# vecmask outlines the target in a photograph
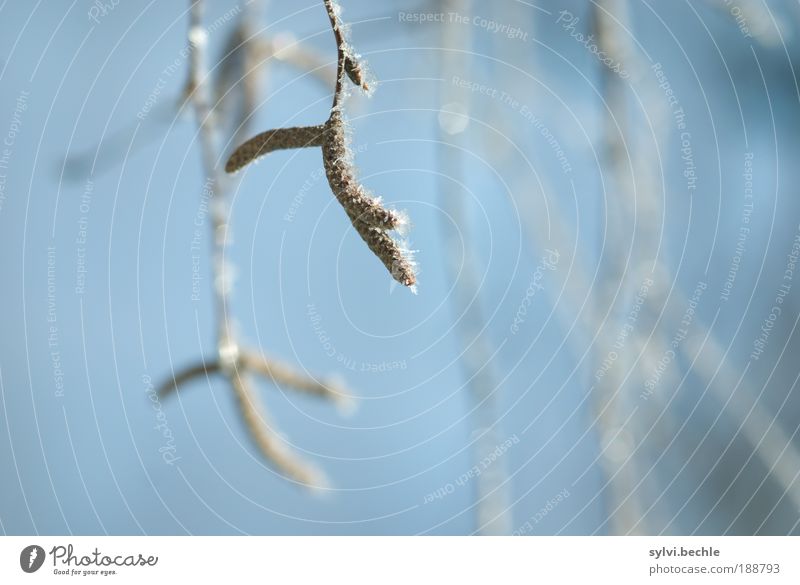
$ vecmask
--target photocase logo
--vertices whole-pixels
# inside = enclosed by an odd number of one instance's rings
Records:
[[[37,545],[29,545],[23,549],[20,555],[20,565],[22,570],[27,573],[34,573],[42,566],[45,560],[45,552],[43,548]]]

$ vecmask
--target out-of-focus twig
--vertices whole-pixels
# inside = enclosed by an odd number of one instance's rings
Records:
[[[791,503],[794,510],[800,510],[800,484],[797,480],[800,472],[800,453],[793,440],[797,430],[790,434],[776,416],[768,411],[746,383],[741,383],[742,373],[738,373],[732,368],[724,347],[711,335],[705,336],[706,331],[701,325],[693,335],[686,339],[684,354],[693,361],[695,370],[706,383],[718,401],[722,403],[723,412],[739,425],[737,430],[753,449],[753,454],[757,457]],[[708,472],[716,468],[716,463]]]
[[[290,448],[284,438],[275,431],[272,422],[268,420],[265,409],[261,404],[257,393],[252,386],[250,375],[246,369],[239,369],[229,378],[238,402],[243,420],[253,440],[266,459],[283,472],[290,478],[307,487],[322,488],[326,487],[327,482],[323,473],[315,466],[303,460]]]
[[[663,263],[653,264],[660,232],[661,202],[659,186],[652,176],[659,166],[657,161],[643,159],[644,149],[618,142],[607,147],[607,153],[621,154],[622,160],[610,165],[614,175],[621,175],[630,186],[635,171],[636,185],[635,198],[631,198],[631,191],[614,193],[616,199],[608,204],[622,206],[623,211],[637,209],[636,216],[620,224],[627,229],[637,224],[636,247],[640,252],[634,265],[657,274],[656,283],[643,303],[640,320],[651,319],[656,329],[635,328],[629,340],[631,357],[627,370],[618,362],[613,368],[621,368],[635,397],[664,354],[689,302],[687,295],[677,285],[667,292],[664,285],[672,281],[671,271]],[[726,406],[720,414],[741,429],[740,435],[751,447],[755,456],[769,472],[769,478],[795,507],[800,501],[800,487],[796,478],[800,453],[791,438],[796,434],[768,412],[753,391],[747,377],[740,381],[742,373],[706,325],[695,319],[678,354],[690,361],[713,395]],[[564,219],[557,200],[549,199],[547,216],[532,206],[529,182],[522,182],[511,189],[534,249],[558,248],[570,270],[556,270],[549,275],[560,295],[557,309],[564,324],[596,338],[597,352],[613,344],[615,331],[607,326],[603,311],[589,310],[594,294],[591,279],[594,268],[580,249],[572,252],[577,235]],[[639,401],[641,407],[634,421],[638,427],[634,449],[629,454],[656,466],[676,436],[683,423],[675,418],[672,392],[682,379],[673,371],[679,365],[674,362],[663,373],[658,388],[645,402]],[[646,508],[640,503],[630,517],[639,516],[631,527],[637,532],[650,532],[661,529],[662,524],[640,520],[653,515],[653,510],[664,494],[663,490]],[[612,504],[612,512],[653,475],[653,467],[632,477],[625,488],[620,490],[621,498]],[[606,135],[631,136],[625,125],[626,116],[618,110],[616,115],[607,117]],[[629,54],[623,62],[633,74],[642,70],[641,58]],[[667,126],[650,111],[650,122],[658,134]],[[606,21],[619,44],[624,32],[613,33],[615,23]],[[641,279],[641,271],[629,275],[629,281],[635,284]],[[604,8],[619,19],[620,12],[605,3]],[[652,103],[641,86],[637,88],[647,104]],[[630,531],[615,525],[614,531]],[[611,111],[614,102],[605,101]],[[662,396],[668,389],[670,398]]]
[[[630,114],[626,102],[624,81],[610,67],[600,64],[600,90],[603,98],[605,127],[602,159],[611,170],[615,188],[612,196],[606,197],[607,225],[601,261],[601,275],[594,296],[594,318],[598,327],[604,330],[603,338],[610,340],[623,327],[628,316],[623,304],[631,298],[625,291],[640,285],[629,273],[629,240],[636,237],[637,202],[632,179],[632,164],[625,141],[631,138],[627,123]],[[634,532],[642,517],[642,506],[635,486],[639,474],[632,447],[628,442],[616,440],[623,426],[625,404],[623,374],[630,363],[627,352],[618,351],[616,361],[595,383],[592,403],[602,448],[600,461],[607,478],[611,529],[614,534],[629,534]],[[626,0],[599,0],[592,4],[593,31],[599,48],[610,59],[628,70],[636,66],[635,51],[630,47],[629,32],[624,29],[628,21]],[[594,371],[599,371],[613,348],[610,343],[597,348]],[[650,251],[637,245],[640,254],[646,256]]]
[[[237,25],[224,44],[219,62],[210,74],[213,78],[213,96],[212,111],[220,121],[239,121],[239,126],[232,131],[240,131],[245,120],[254,114],[259,104],[248,99],[261,94],[261,78],[268,67],[275,64],[283,64],[309,75],[326,89],[335,87],[336,69],[312,47],[297,41],[290,34],[282,33],[271,36],[257,33],[252,26]],[[66,180],[78,182],[103,174],[118,165],[130,142],[135,141],[129,153],[135,153],[160,137],[168,130],[175,115],[175,109],[185,100],[186,96],[183,92],[179,99],[174,98],[156,103],[149,115],[103,137],[100,142],[89,148],[67,156],[63,162],[63,175]],[[260,0],[247,3],[246,14],[251,15]]]
[[[189,366],[180,371],[175,373],[173,377],[167,380],[158,388],[157,392],[160,397],[165,397],[197,378],[206,377],[219,372],[221,368],[218,361],[212,362],[201,362],[195,365]]]
[[[493,452],[502,441],[497,413],[498,396],[500,385],[493,369],[492,351],[487,331],[487,324],[480,308],[480,279],[475,271],[474,260],[477,254],[473,248],[464,202],[465,192],[459,187],[464,170],[459,131],[466,126],[457,120],[452,125],[450,117],[469,117],[469,102],[452,83],[444,82],[442,87],[440,113],[439,136],[437,155],[440,170],[439,195],[443,218],[441,230],[444,247],[445,272],[453,284],[451,304],[456,320],[455,328],[460,347],[460,364],[466,380],[465,384],[470,399],[473,424],[472,445],[473,458],[478,464]],[[492,536],[510,534],[513,529],[510,492],[511,487],[505,458],[498,458],[476,478],[476,532]],[[455,75],[466,75],[470,66],[469,60],[470,36],[461,25],[443,22],[440,58],[440,77],[449,78]],[[459,12],[466,19],[471,11],[471,1],[440,0],[439,9],[445,13]],[[463,263],[458,254],[463,243]]]
[[[768,4],[759,0],[707,0],[710,5],[728,18],[734,26],[736,26],[744,37],[751,38],[768,47],[778,46],[783,42],[781,36],[787,37],[789,30],[782,18],[771,9]],[[797,2],[791,2],[796,6]]]
[[[291,66],[299,71],[307,72],[319,81],[324,87],[333,88],[336,82],[336,68],[330,64],[328,59],[323,56],[314,49],[297,41],[291,34],[283,33],[273,37],[261,39],[257,45],[256,52],[257,58],[264,59],[274,58]]]
[[[174,375],[160,390],[162,396],[171,393],[195,379],[213,374],[223,376],[234,390],[243,420],[255,443],[265,458],[289,478],[307,487],[321,487],[325,484],[323,475],[314,467],[301,459],[272,425],[252,386],[252,377],[259,376],[282,387],[338,401],[345,400],[346,392],[333,383],[317,380],[240,345],[230,317],[231,268],[228,261],[227,247],[230,237],[228,222],[229,214],[226,195],[231,181],[218,167],[220,152],[219,128],[225,121],[224,116],[235,118],[227,126],[237,128],[238,133],[247,132],[247,126],[257,102],[256,95],[259,84],[250,77],[262,70],[254,66],[256,57],[249,53],[256,45],[250,42],[248,11],[244,13],[237,36],[239,43],[235,48],[243,52],[223,78],[216,95],[226,95],[230,92],[241,92],[241,107],[235,116],[231,110],[214,110],[209,101],[209,85],[205,59],[206,31],[202,26],[203,14],[203,0],[191,0],[189,34],[191,49],[189,72],[185,92],[187,104],[193,108],[197,124],[204,171],[211,180],[212,199],[210,205],[213,283],[217,324],[217,358],[190,366]],[[247,4],[252,11],[258,2],[252,2]]]

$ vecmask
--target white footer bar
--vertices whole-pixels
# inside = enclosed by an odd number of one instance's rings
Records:
[[[283,584],[426,584],[431,583],[488,584],[585,582],[642,583],[800,583],[800,540],[796,537],[512,537],[493,538],[451,537],[106,537],[29,536],[0,538],[0,583],[68,582],[75,583],[185,583],[189,579],[224,579],[231,583],[265,582]]]

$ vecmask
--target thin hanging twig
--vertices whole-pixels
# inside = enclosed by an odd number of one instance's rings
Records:
[[[356,231],[375,255],[379,258],[395,280],[415,291],[417,276],[412,253],[404,242],[395,240],[388,231],[404,231],[408,223],[405,214],[385,207],[380,198],[376,197],[358,181],[352,153],[348,144],[342,110],[342,101],[345,95],[344,84],[345,76],[365,91],[370,91],[370,84],[363,65],[347,43],[344,25],[339,16],[339,7],[331,0],[323,0],[328,14],[337,47],[337,77],[329,119],[321,125],[271,130],[263,132],[241,144],[229,157],[226,166],[227,173],[233,173],[272,151],[291,148],[321,147],[326,175],[331,190],[346,213]]]
[[[217,357],[192,365],[178,372],[158,389],[161,396],[169,395],[194,380],[211,375],[222,375],[229,383],[235,394],[243,420],[254,442],[266,459],[289,478],[308,487],[322,487],[326,484],[323,474],[296,454],[270,421],[252,386],[252,377],[257,376],[282,387],[342,403],[348,400],[347,392],[332,381],[318,380],[301,373],[281,362],[264,356],[261,352],[242,347],[235,333],[229,314],[231,284],[230,279],[231,268],[228,262],[227,245],[230,239],[226,196],[229,189],[229,181],[216,165],[220,155],[217,134],[221,116],[231,115],[226,109],[214,110],[208,100],[207,77],[205,58],[206,32],[202,27],[203,0],[191,0],[189,38],[192,49],[185,95],[195,114],[204,170],[211,179],[211,202],[212,266],[217,327]],[[242,92],[242,105],[235,127],[239,128],[237,136],[245,129],[257,102],[255,95],[258,78],[257,57],[252,54],[257,48],[256,43],[247,43],[251,35],[242,29],[237,36],[244,54],[238,65],[240,71],[230,73],[226,79],[241,80],[230,88],[218,88],[217,95],[224,95],[233,90]],[[243,16],[240,26],[246,30],[249,20],[247,11]]]

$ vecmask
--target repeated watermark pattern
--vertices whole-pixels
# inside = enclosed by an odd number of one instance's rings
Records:
[[[506,454],[512,447],[520,442],[519,436],[514,434],[499,444],[478,462],[467,471],[463,473],[453,482],[449,482],[425,495],[423,499],[424,504],[428,504],[441,499],[456,492],[460,488],[465,486],[488,470],[495,462]]]
[[[628,340],[632,334],[650,290],[655,282],[650,278],[645,278],[638,290],[635,296],[633,306],[628,313],[624,322],[620,328],[608,353],[595,373],[596,382],[600,380],[610,371],[614,364],[618,359],[620,353],[626,345]]]
[[[762,322],[758,336],[754,342],[750,358],[755,361],[759,360],[767,346],[768,340],[777,321],[784,309],[784,303],[792,289],[794,275],[800,255],[800,233],[796,233],[789,252],[786,258],[786,264],[782,276],[781,283],[778,288],[771,308],[767,316]],[[797,231],[800,232],[800,224]]]
[[[555,22],[560,24],[564,30],[568,32],[573,39],[580,44],[585,47],[588,52],[596,57],[603,65],[623,79],[628,79],[631,75],[623,66],[623,64],[608,55],[598,46],[598,42],[594,34],[586,35],[578,30],[578,25],[581,21],[581,19],[568,10],[561,10]]]
[[[697,308],[703,294],[706,290],[708,286],[706,282],[699,281],[691,297],[688,301],[687,307],[680,322],[680,325],[671,339],[669,348],[665,350],[651,374],[645,382],[644,389],[640,394],[640,398],[647,401],[653,394],[663,375],[671,363],[676,359],[678,351],[682,343],[689,334],[689,330],[695,318]]]
[[[523,324],[527,316],[528,309],[532,303],[537,292],[544,289],[542,282],[547,271],[552,271],[556,270],[559,260],[559,251],[546,249],[546,254],[542,257],[533,274],[525,294],[518,308],[510,328],[511,335],[515,335],[519,330],[519,326]]]
[[[512,532],[512,536],[520,536],[532,533],[535,529],[535,526],[541,522],[547,516],[552,512],[571,495],[568,489],[564,488],[560,492],[550,499],[534,514],[518,528]]]
[[[744,192],[744,200],[741,218],[741,224],[738,231],[735,248],[725,280],[720,293],[720,301],[728,301],[734,286],[746,248],[747,242],[750,235],[750,223],[754,208],[754,202],[752,181],[753,173],[752,166],[753,156],[752,152],[745,152],[743,177],[745,181]]]
[[[167,416],[163,409],[158,393],[152,382],[151,377],[147,374],[143,374],[140,379],[144,385],[144,391],[148,398],[152,406],[157,423],[153,428],[158,431],[163,440],[162,445],[158,448],[158,452],[161,456],[164,462],[169,465],[173,465],[182,458],[177,455],[177,449],[174,435],[172,429],[169,424]]]
[[[524,31],[518,26],[500,22],[480,15],[468,15],[457,12],[398,12],[398,22],[419,24],[430,23],[465,25],[470,25],[487,31],[492,34],[502,35],[510,40],[519,40],[524,42],[528,40],[528,32]]]

